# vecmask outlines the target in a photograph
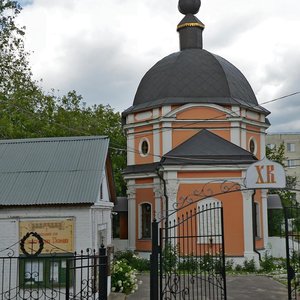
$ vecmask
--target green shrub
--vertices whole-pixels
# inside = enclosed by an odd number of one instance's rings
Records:
[[[266,253],[265,254],[263,258],[260,262],[260,266],[261,270],[260,271],[268,273],[273,271],[277,269],[274,258]]]
[[[252,260],[245,260],[243,263],[243,270],[246,272],[252,273],[256,272],[256,267],[254,259],[250,259]]]
[[[178,270],[181,271],[185,271],[191,274],[197,272],[199,263],[198,264],[197,258],[195,258],[192,256],[185,256],[178,264]]]
[[[128,251],[119,251],[114,254],[114,260],[118,261],[119,260],[126,260],[130,266],[140,272],[146,271],[150,271],[150,260],[143,258],[142,258],[138,256],[132,251],[126,250]]]
[[[226,272],[232,272],[234,269],[234,263],[233,259],[230,259],[226,260],[225,266]]]
[[[243,267],[241,265],[237,264],[235,267],[235,271],[238,272],[242,272],[243,271]]]
[[[136,277],[136,271],[132,267],[128,265],[128,263],[125,259],[123,260],[115,261],[112,268],[111,282],[112,286],[112,291],[115,292],[121,292],[127,294],[134,293],[138,288],[138,281]]]

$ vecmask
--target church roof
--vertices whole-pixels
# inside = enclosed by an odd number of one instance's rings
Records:
[[[257,159],[251,152],[247,151],[240,147],[205,129],[203,129],[192,137],[169,152],[162,157],[162,165],[210,165],[214,164],[216,165],[249,164],[255,162]]]
[[[237,105],[268,113],[268,111],[259,106],[253,90],[244,75],[232,64],[220,56],[213,54],[203,49],[187,49],[170,55],[164,58],[152,67],[144,76],[137,90],[134,101],[133,106],[124,112],[125,116],[129,113],[146,109],[157,107],[163,105],[193,103],[211,103],[225,105]]]

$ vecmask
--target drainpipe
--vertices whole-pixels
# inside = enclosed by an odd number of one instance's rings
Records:
[[[166,216],[165,223],[165,233],[166,243],[168,240],[168,228],[169,216],[168,218],[169,210],[169,198],[167,193],[166,182],[166,181],[162,175],[159,170],[159,167],[161,167],[161,165],[159,165],[156,170],[158,176],[163,183],[163,187],[165,200]]]
[[[254,189],[254,191],[252,195],[252,214],[253,236],[253,251],[258,254],[259,260],[259,261],[263,260],[261,258],[261,254],[256,249],[256,226],[255,222],[256,218],[255,203],[255,199],[256,189]]]

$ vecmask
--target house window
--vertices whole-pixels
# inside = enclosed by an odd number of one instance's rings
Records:
[[[296,166],[296,160],[290,159],[291,160],[287,160],[287,167],[292,168]]]
[[[253,138],[252,137],[249,141],[249,151],[255,155],[257,150],[256,143],[255,139]]]
[[[145,203],[141,205],[141,237],[142,239],[146,239],[151,238],[151,206],[149,203]]]
[[[254,220],[255,232],[255,236],[256,238],[260,238],[261,237],[261,233],[260,218],[260,209],[259,204],[255,202],[254,205]]]
[[[44,257],[40,256],[42,257],[36,258],[20,257],[20,270],[19,274],[20,282],[21,286],[43,286],[47,287],[58,286],[66,286],[66,270],[67,258],[57,257]]]
[[[287,143],[287,151],[290,152],[295,152],[295,144],[293,143]]]
[[[145,156],[144,157],[148,155],[150,150],[149,144],[149,140],[145,138],[140,141],[139,149],[141,156]]]
[[[220,210],[221,205],[221,201],[214,198],[209,198],[209,199],[198,201],[198,216],[197,220],[198,234],[198,243],[217,244],[222,243],[222,225],[221,208]]]

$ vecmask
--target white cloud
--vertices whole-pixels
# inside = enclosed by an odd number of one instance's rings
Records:
[[[33,4],[25,6],[19,21],[27,26],[27,48],[34,51],[31,60],[35,77],[44,79],[45,89],[55,88],[65,92],[73,88],[83,95],[88,104],[99,103],[108,104],[121,111],[131,106],[136,89],[144,73],[157,61],[170,53],[178,51],[178,36],[176,32],[176,26],[183,16],[177,11],[177,0],[84,0],[33,0]],[[259,1],[221,0],[209,1],[202,1],[202,6],[197,17],[207,25],[204,34],[204,45],[206,49],[222,56],[233,63],[246,75],[260,102],[263,102],[300,89],[299,56],[300,41],[297,37],[300,27],[298,13],[300,9],[300,2],[296,0],[269,0]],[[295,100],[287,99],[265,107],[272,111],[270,118],[274,128],[279,128],[283,123],[286,130],[300,130],[300,122],[291,122],[290,118],[285,119],[285,107],[293,105],[293,112],[300,109]]]

